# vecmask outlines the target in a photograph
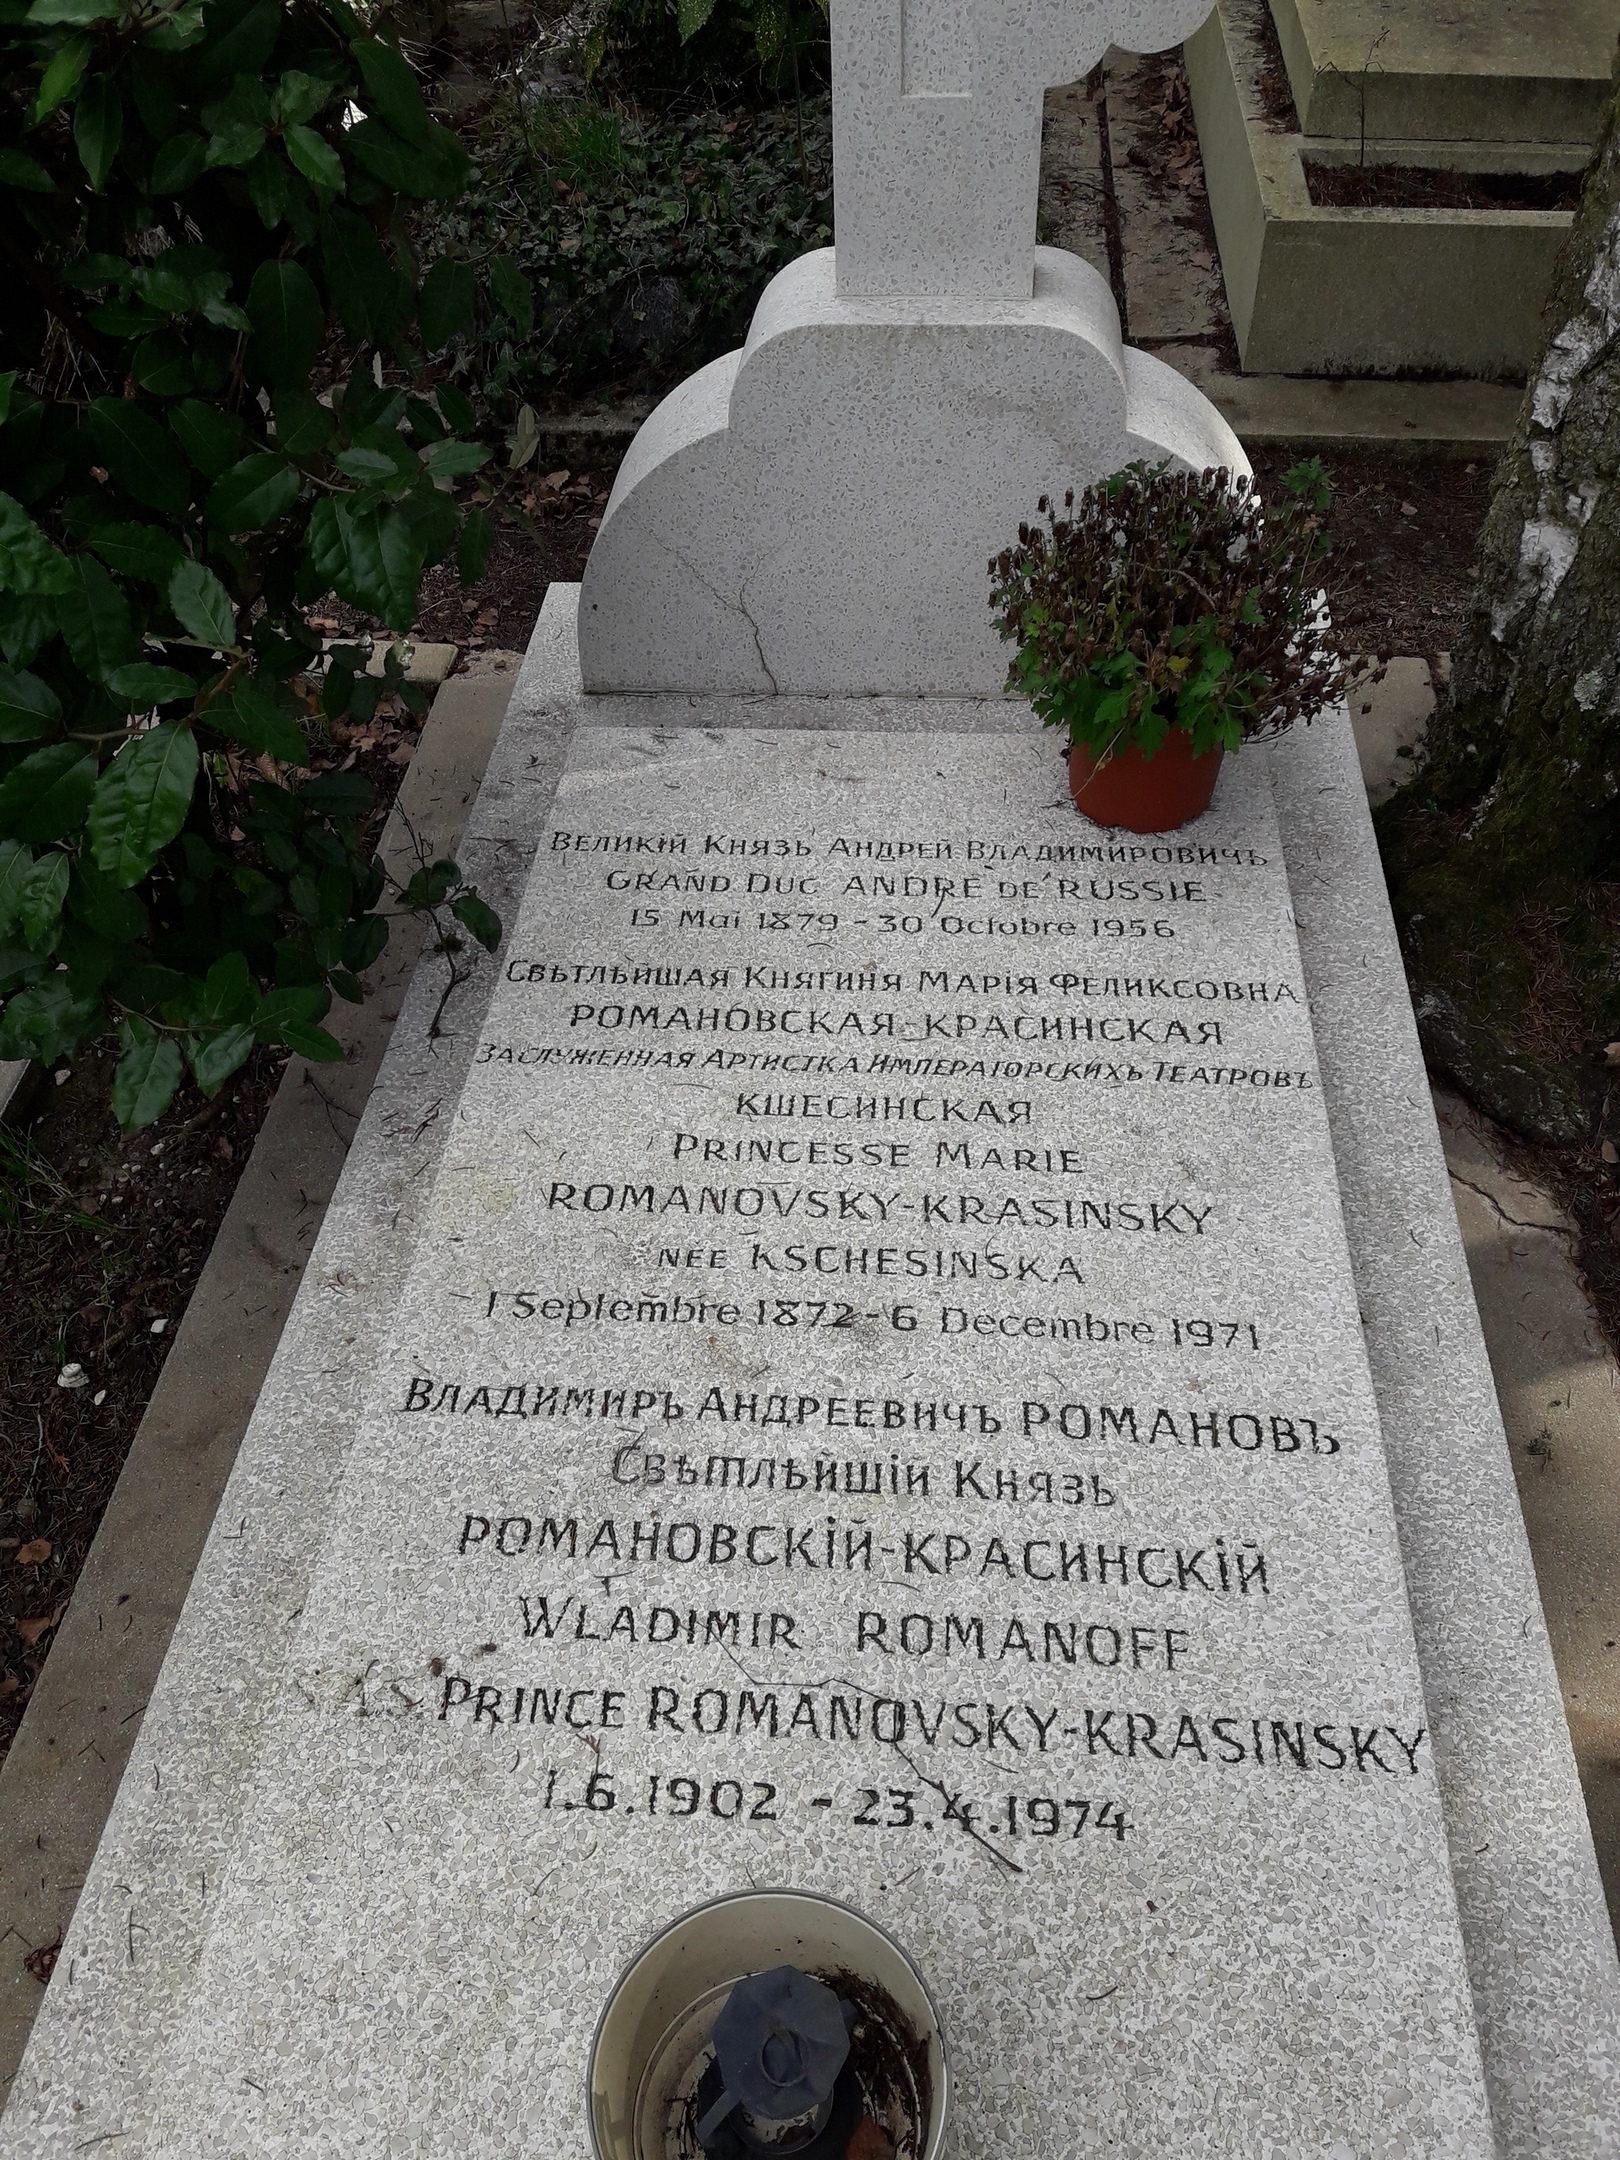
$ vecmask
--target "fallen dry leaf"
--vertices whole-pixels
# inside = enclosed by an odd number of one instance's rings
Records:
[[[31,1567],[41,1565],[51,1557],[53,1548],[50,1539],[39,1537],[31,1540],[18,1549],[16,1556],[17,1564]]]
[[[43,1635],[58,1624],[65,1608],[60,1608],[52,1614],[21,1620],[16,1623],[16,1632],[24,1644],[29,1647],[35,1646]]]

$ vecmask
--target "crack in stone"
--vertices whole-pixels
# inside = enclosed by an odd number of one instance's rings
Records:
[[[1576,1234],[1573,1230],[1559,1225],[1526,1221],[1510,1216],[1491,1192],[1448,1166],[1448,1173],[1453,1183],[1462,1186],[1484,1200],[1504,1225],[1522,1230],[1539,1232],[1568,1240]]]
[[[649,535],[655,544],[668,554],[724,609],[739,614],[747,624],[753,638],[760,667],[769,684],[771,695],[780,695],[777,679],[766,660],[759,628],[740,593],[734,600],[714,586],[698,567],[670,542],[656,535]]]
[[[753,636],[760,666],[770,684],[772,695],[780,695],[777,679],[766,659],[759,627],[741,592],[739,592],[737,607],[747,623]]]

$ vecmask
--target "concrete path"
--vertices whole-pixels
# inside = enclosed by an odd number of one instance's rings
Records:
[[[1462,1235],[1501,1407],[1612,1921],[1620,1934],[1620,1366],[1601,1332],[1574,1261],[1575,1225],[1514,1167],[1506,1138],[1460,1099],[1437,1088],[1435,1099]]]
[[[0,2086],[14,2076],[42,1991],[22,1961],[61,1936],[99,1837],[205,1537],[420,949],[420,932],[407,920],[398,925],[365,1004],[333,1016],[348,1053],[341,1066],[290,1064],[189,1307],[0,1780]],[[1611,1909],[1620,1923],[1620,1458],[1620,1368],[1602,1338],[1572,1262],[1572,1226],[1511,1168],[1508,1143],[1452,1096],[1436,1095],[1458,1210],[1513,1456]],[[414,830],[431,854],[453,852],[509,699],[517,656],[486,655],[483,674],[451,678],[440,690],[381,849],[396,872],[412,863]],[[1434,699],[1425,663],[1409,659],[1352,698],[1352,715],[1369,791],[1387,793],[1403,770],[1397,753],[1419,740]]]

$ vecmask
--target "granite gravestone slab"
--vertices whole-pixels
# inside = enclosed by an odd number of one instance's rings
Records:
[[[588,2039],[617,1971],[652,1931],[708,1894],[767,1883],[832,1891],[889,1925],[942,2000],[957,2076],[959,2152],[1157,2151],[1339,2154],[1382,2148],[1483,2156],[1492,2150],[1427,1726],[1268,785],[1239,764],[1195,833],[1139,843],[1076,820],[1045,746],[1023,737],[579,732],[302,1621],[244,1833],[153,2112],[164,2151],[578,2153]]]

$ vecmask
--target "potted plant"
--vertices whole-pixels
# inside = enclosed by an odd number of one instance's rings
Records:
[[[1071,788],[1077,808],[1096,823],[1147,832],[1172,830],[1207,810],[1224,752],[1315,718],[1343,692],[1343,669],[1324,637],[1326,617],[1316,570],[1325,548],[1322,526],[1332,494],[1318,459],[1291,468],[1279,503],[1263,510],[1250,481],[1223,468],[1195,474],[1137,463],[1065,501],[1062,516],[1043,498],[1044,526],[1021,526],[1017,543],[989,565],[1002,636],[1017,644],[1007,688],[1023,691],[1045,723],[1066,730]]]

